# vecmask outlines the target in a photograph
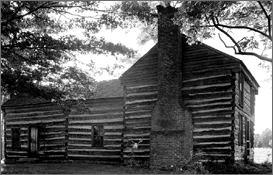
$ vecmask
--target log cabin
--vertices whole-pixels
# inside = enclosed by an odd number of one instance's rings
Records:
[[[94,98],[82,101],[80,109],[73,107],[68,111],[63,109],[58,104],[37,99],[18,98],[7,101],[2,107],[4,113],[5,135],[5,158],[20,160],[28,158],[35,158],[41,160],[94,160],[115,162],[116,161],[123,161],[131,157],[145,161],[149,161],[151,167],[167,167],[177,164],[199,153],[202,162],[214,160],[220,162],[253,159],[253,149],[255,114],[255,97],[258,93],[259,85],[251,73],[242,61],[236,58],[200,42],[191,45],[187,44],[187,37],[181,34],[177,26],[171,22],[173,8],[158,6],[159,17],[158,24],[158,43],[153,47],[133,65],[117,80],[112,80],[112,83],[101,84]],[[139,143],[137,148],[132,155],[132,143]]]

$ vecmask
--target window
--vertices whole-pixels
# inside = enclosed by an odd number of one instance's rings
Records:
[[[239,125],[238,140],[238,144],[239,146],[243,146],[243,117],[240,113],[239,115]]]
[[[250,147],[253,148],[254,148],[254,124],[251,120],[250,122]]]
[[[245,122],[245,134],[246,148],[246,154],[249,155],[250,155],[250,121],[246,119]]]
[[[239,103],[243,108],[244,104],[244,77],[241,73],[239,79]]]
[[[94,125],[92,128],[93,133],[92,136],[92,146],[95,147],[103,147],[103,138],[104,132],[103,125]]]
[[[12,147],[13,149],[20,148],[20,128],[12,128]]]
[[[254,89],[255,88],[251,87],[250,92],[250,109],[251,115],[254,115],[254,106],[255,98]]]

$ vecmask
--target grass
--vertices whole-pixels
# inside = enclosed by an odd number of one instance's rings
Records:
[[[138,174],[147,174],[152,173],[150,170],[146,169],[131,169],[124,166],[110,165],[101,164],[79,163],[70,163],[56,164],[52,164],[50,163],[46,164],[42,163],[44,164],[8,164],[3,167],[1,167],[1,174],[132,174],[130,173]]]
[[[178,173],[180,174],[184,172],[178,171],[157,171],[146,168],[141,168],[139,167],[135,168],[126,166],[118,165],[97,164],[93,163],[82,163],[76,162],[78,163],[58,163],[28,164],[2,164],[1,169],[1,174],[174,174]],[[210,169],[210,173],[217,173],[221,174],[230,173],[243,173],[252,174],[267,173],[272,171],[272,150],[263,148],[255,148],[254,151],[255,152],[254,161],[255,163],[251,162],[247,165],[242,164],[228,165],[223,165],[219,166],[219,165],[209,167]],[[198,166],[194,166],[190,167],[187,164],[187,168],[198,168]]]
[[[254,148],[254,162],[257,163],[262,163],[267,161],[272,163],[272,148]]]

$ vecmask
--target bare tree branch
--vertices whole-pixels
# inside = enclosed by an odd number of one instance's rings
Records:
[[[265,33],[256,29],[250,27],[242,26],[229,26],[221,24],[217,24],[218,26],[228,28],[229,28],[233,29],[231,28],[236,29],[246,29],[254,31],[261,34],[262,35],[268,38],[272,41],[272,39],[270,35],[268,35]]]
[[[221,41],[224,43],[225,47],[229,48],[233,48],[235,52],[235,54],[242,55],[249,55],[254,56],[262,60],[267,61],[272,63],[272,59],[262,56],[253,52],[246,52],[242,51],[240,46],[239,45],[230,34],[229,34],[224,30],[220,28],[216,22],[216,21],[219,22],[216,17],[212,17],[212,21],[215,27],[220,31],[226,35],[234,44],[234,46],[227,46],[220,36],[219,34],[219,36]]]
[[[258,2],[264,13],[266,17],[268,22],[268,26],[269,36],[272,41],[271,28],[271,23],[270,25],[271,22],[270,15],[268,15],[261,2],[259,0]]]

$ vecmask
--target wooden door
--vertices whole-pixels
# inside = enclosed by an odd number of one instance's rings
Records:
[[[36,157],[38,154],[38,127],[30,127],[29,130],[29,156],[32,157]]]
[[[250,123],[249,125],[250,121],[246,119],[245,122],[245,140],[246,142],[245,147],[246,155],[249,156],[250,154]]]

